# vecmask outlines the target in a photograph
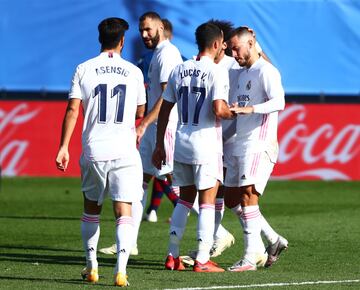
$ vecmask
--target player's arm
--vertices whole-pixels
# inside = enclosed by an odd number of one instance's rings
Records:
[[[260,77],[265,92],[267,96],[268,100],[262,103],[247,107],[239,107],[236,103],[231,109],[232,111],[241,114],[250,114],[252,113],[267,114],[283,110],[285,105],[284,91],[281,82],[281,77],[279,72],[273,66],[272,68],[268,67],[263,73]]]
[[[56,165],[59,170],[64,171],[66,170],[69,162],[69,155],[68,148],[70,141],[72,135],[76,124],[79,113],[80,103],[81,105],[81,99],[74,98],[69,100],[66,110],[62,126],[62,130],[60,144],[58,152],[56,158]]]
[[[144,117],[145,111],[145,104],[141,104],[143,105],[139,105],[137,106],[136,115],[136,119],[140,119]]]
[[[231,119],[235,117],[236,115],[236,114],[232,112],[225,101],[226,100],[219,99],[217,99],[213,101],[213,111],[216,116],[217,117],[223,119]]]
[[[159,169],[161,169],[162,165],[165,164],[166,160],[166,155],[164,143],[164,139],[166,128],[168,124],[168,121],[170,113],[174,105],[175,104],[166,100],[163,100],[161,106],[160,111],[158,117],[157,131],[156,140],[156,146],[152,156],[152,161],[155,167]]]
[[[163,99],[160,95],[157,101],[152,109],[143,119],[137,128],[137,138],[140,139],[143,135],[144,134],[146,129],[149,125],[157,120],[160,110],[161,104],[162,106]],[[167,83],[161,83],[161,88],[164,93]]]

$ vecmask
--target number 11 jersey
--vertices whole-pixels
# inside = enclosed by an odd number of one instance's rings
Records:
[[[73,77],[69,95],[69,99],[74,98],[81,99],[84,112],[84,121],[82,135],[82,147],[85,158],[91,161],[103,161],[116,159],[136,153],[135,117],[138,104],[139,106],[146,103],[145,91],[142,72],[136,66],[125,60],[118,53],[104,52],[98,56],[83,63],[78,66]]]

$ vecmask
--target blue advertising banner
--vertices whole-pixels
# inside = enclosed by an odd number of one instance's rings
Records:
[[[0,90],[7,91],[16,90],[33,91],[65,91],[69,89],[70,80],[76,65],[98,54],[97,25],[104,18],[113,16],[122,17],[129,22],[130,28],[126,35],[126,40],[123,57],[134,62],[146,51],[141,41],[138,30],[138,17],[149,9],[158,12],[163,18],[167,18],[173,23],[174,31],[173,41],[185,57],[191,57],[197,53],[194,37],[194,31],[198,25],[212,18],[231,20],[236,26],[245,25],[253,28],[263,49],[281,72],[284,86],[287,94],[325,94],[358,95],[360,91],[360,58],[358,54],[360,50],[360,0],[248,0],[190,1],[90,0],[73,1],[69,0],[48,1],[44,0],[16,0],[10,1],[0,0]]]

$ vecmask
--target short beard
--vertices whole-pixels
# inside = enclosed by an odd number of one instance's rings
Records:
[[[151,39],[151,43],[149,45],[145,43],[145,46],[149,49],[155,49],[159,42],[160,38],[160,36],[159,31],[157,31],[155,36],[152,38]]]

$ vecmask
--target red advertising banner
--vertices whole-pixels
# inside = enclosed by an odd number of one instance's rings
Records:
[[[67,103],[66,101],[7,101],[0,101],[0,163],[2,167],[2,175],[7,176],[80,176],[80,170],[78,162],[81,152],[81,130],[82,122],[78,122],[69,147],[70,155],[70,163],[68,169],[65,174],[55,168],[55,160],[60,140],[62,120],[64,116]],[[79,121],[83,120],[79,115]]]
[[[279,116],[279,131],[278,135],[280,148],[278,162],[273,173],[273,179],[289,179],[360,180],[360,119],[359,114],[360,104],[306,104],[302,105],[289,105]],[[70,146],[70,162],[68,170],[65,174],[57,170],[55,164],[55,159],[60,139],[61,125],[66,106],[66,101],[49,102],[35,101],[0,101],[0,164],[2,168],[2,174],[6,176],[80,176],[78,161],[81,153],[81,133],[82,119],[80,115]]]
[[[291,105],[279,114],[279,129],[278,133],[279,143],[279,157],[273,173],[273,179],[298,179],[349,180],[360,180],[360,114],[359,116],[360,104],[306,104],[304,105]]]

